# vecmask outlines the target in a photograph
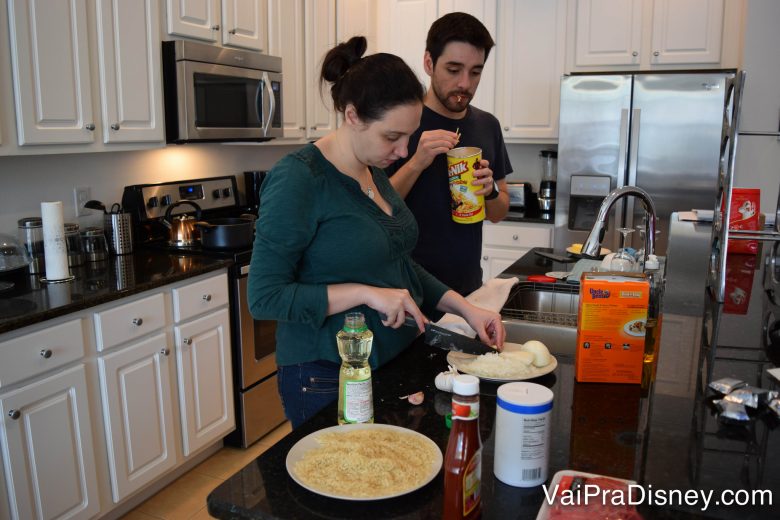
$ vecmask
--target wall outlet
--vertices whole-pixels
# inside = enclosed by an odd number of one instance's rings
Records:
[[[77,217],[84,216],[91,214],[91,210],[83,206],[87,201],[91,200],[91,189],[88,187],[75,187],[74,190],[74,194],[75,212]]]

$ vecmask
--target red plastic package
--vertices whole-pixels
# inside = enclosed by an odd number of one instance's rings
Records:
[[[760,190],[755,188],[732,188],[731,207],[731,212],[729,222],[729,230],[759,230],[760,202]],[[745,240],[729,239],[727,249],[728,253],[756,254],[758,250],[758,241],[754,240]]]

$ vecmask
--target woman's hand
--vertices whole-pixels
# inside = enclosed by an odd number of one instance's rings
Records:
[[[477,333],[480,340],[484,343],[490,346],[495,345],[499,352],[503,350],[503,346],[506,334],[500,314],[467,303],[467,305],[462,312],[462,316]]]
[[[420,331],[424,332],[424,324],[428,321],[411,296],[408,290],[402,289],[384,288],[365,286],[366,294],[366,304],[373,309],[388,317],[382,321],[383,325],[393,328],[398,328],[404,325],[406,315],[413,316]]]

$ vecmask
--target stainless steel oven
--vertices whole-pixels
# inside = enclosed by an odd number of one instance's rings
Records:
[[[278,393],[275,357],[275,334],[276,326],[274,321],[254,320],[249,311],[247,300],[247,290],[249,267],[248,263],[233,266],[234,272],[231,279],[234,286],[232,304],[237,322],[234,326],[234,342],[238,347],[240,354],[234,350],[234,354],[240,355],[237,382],[237,429],[227,440],[232,444],[237,444],[246,447],[286,420]]]
[[[205,44],[177,40],[163,43],[163,72],[166,124],[166,138],[168,142],[181,143],[192,141],[262,141],[283,136],[282,125],[281,102],[282,80],[281,58],[250,51],[233,50]]]

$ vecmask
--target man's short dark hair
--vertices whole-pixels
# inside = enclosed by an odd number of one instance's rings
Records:
[[[426,41],[426,51],[430,53],[434,66],[447,44],[454,41],[467,43],[479,49],[483,49],[485,54],[484,58],[487,60],[490,51],[495,43],[486,27],[474,16],[461,12],[453,12],[445,15],[435,21],[430,27]]]

